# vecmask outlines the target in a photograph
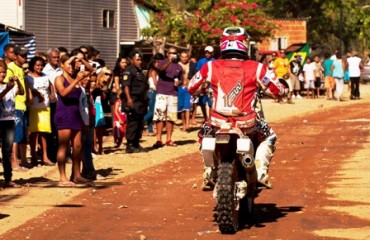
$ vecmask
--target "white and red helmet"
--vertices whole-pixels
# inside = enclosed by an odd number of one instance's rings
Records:
[[[229,27],[224,29],[223,34],[221,38],[220,48],[221,52],[221,57],[225,58],[226,57],[247,58],[248,54],[248,42],[250,38],[248,34],[245,32],[244,28],[238,27]]]

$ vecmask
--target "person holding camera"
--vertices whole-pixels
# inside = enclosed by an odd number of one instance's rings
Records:
[[[15,135],[15,95],[24,95],[24,90],[17,77],[10,77],[8,83],[4,82],[7,70],[7,66],[4,60],[0,60],[0,135],[2,143],[2,163],[3,165],[5,182],[3,186],[4,188],[17,187],[21,186],[12,181],[12,171],[11,158],[14,135]]]
[[[178,146],[172,139],[172,135],[174,123],[177,119],[177,115],[178,111],[177,107],[178,105],[178,86],[183,83],[183,70],[181,66],[178,62],[177,51],[175,47],[169,47],[167,54],[167,59],[161,60],[158,67],[159,69],[159,76],[157,86],[157,91],[154,114],[153,121],[156,121],[157,131],[156,136],[157,140],[153,147],[158,148],[164,146],[162,142],[162,132],[165,122],[167,131],[166,136],[166,146]]]
[[[148,100],[147,93],[149,89],[149,85],[143,72],[141,68],[142,62],[142,57],[141,53],[135,51],[130,54],[131,64],[125,70],[123,74],[123,79],[122,83],[123,89],[123,96],[124,100],[123,109],[126,112],[127,118],[126,138],[127,142],[126,153],[133,153],[146,152],[146,149],[142,148],[139,143],[140,139],[141,139],[144,127],[144,117],[148,110]]]
[[[89,76],[90,72],[86,71],[79,71],[74,77],[75,66],[75,62],[79,58],[75,56],[70,57],[68,54],[61,56],[60,62],[63,73],[62,75],[57,77],[55,81],[55,86],[58,98],[56,111],[54,120],[58,133],[58,143],[59,145],[57,155],[57,159],[60,178],[58,186],[65,187],[75,186],[76,183],[88,183],[89,180],[81,176],[81,160],[82,146],[81,141],[82,119],[80,112],[79,102],[82,91],[81,86],[81,81],[82,81]],[[72,174],[70,180],[70,182],[66,176],[65,168],[67,160],[66,156],[67,148],[71,142],[72,148]]]

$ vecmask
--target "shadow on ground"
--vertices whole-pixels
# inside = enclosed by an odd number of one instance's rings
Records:
[[[103,179],[102,181],[98,180],[84,184],[76,184],[76,186],[58,186],[59,182],[50,179],[45,177],[30,177],[32,178],[16,180],[13,182],[15,182],[23,187],[31,187],[54,188],[95,188],[99,189],[108,188],[108,187],[122,185],[122,182],[105,182]],[[122,169],[118,169],[109,168],[105,169],[100,169],[96,171],[97,173],[106,178],[110,176],[118,175],[118,174],[114,172],[123,172]],[[10,195],[14,198],[13,199],[7,198],[6,201],[10,201],[14,199],[17,195]],[[2,202],[4,197],[0,195],[0,202]],[[0,181],[0,185],[1,185],[5,182],[1,181]]]
[[[248,219],[242,219],[242,224],[241,229],[248,229],[254,227],[259,228],[264,228],[266,223],[278,222],[279,219],[282,218],[286,217],[289,213],[300,212],[302,211],[303,207],[299,206],[287,206],[277,207],[276,204],[272,203],[267,203],[263,204],[255,204],[254,206],[254,210],[250,218]]]
[[[267,223],[278,222],[279,219],[286,217],[289,213],[298,212],[302,211],[303,207],[299,206],[295,206],[277,207],[276,204],[270,203],[264,204],[255,204],[252,213],[248,213],[246,209],[241,208],[239,213],[241,217],[239,219],[239,230],[255,228],[261,228],[265,227]],[[214,221],[217,222],[217,213],[215,207]]]

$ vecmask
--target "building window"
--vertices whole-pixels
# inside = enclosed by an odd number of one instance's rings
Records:
[[[103,10],[103,27],[106,28],[114,28],[114,10]]]
[[[278,42],[279,50],[284,49],[286,49],[288,46],[288,38],[286,37],[280,37],[279,39],[278,37]]]
[[[276,50],[286,49],[288,46],[288,38],[286,37],[280,37],[278,38],[272,39],[270,43],[270,49],[273,50],[278,51]]]

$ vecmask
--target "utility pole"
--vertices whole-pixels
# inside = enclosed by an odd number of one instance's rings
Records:
[[[342,32],[343,24],[343,9],[342,0],[340,0],[339,4],[340,12],[340,18],[339,27],[340,43],[340,51],[342,55],[343,53],[343,36]]]

